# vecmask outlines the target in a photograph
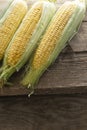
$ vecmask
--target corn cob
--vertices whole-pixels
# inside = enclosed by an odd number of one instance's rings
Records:
[[[57,57],[60,53],[63,48],[67,45],[66,42],[70,40],[77,32],[77,30],[79,26],[82,21],[85,14],[85,8],[84,4],[78,1],[73,1],[75,2],[67,2],[62,5],[58,10],[52,20],[50,24],[39,45],[30,61],[28,67],[30,68],[25,75],[22,81],[22,85],[27,86],[30,88],[34,89],[34,86],[38,81],[40,77],[49,66],[50,64],[54,62]]]
[[[39,4],[33,11],[32,9],[31,16],[29,13],[30,17],[29,15],[28,19],[24,20],[24,21],[20,29],[14,39],[13,42],[10,47],[8,52],[7,63],[9,66],[14,66],[18,62],[20,58],[23,54],[27,45],[28,39],[29,41],[32,35],[32,31],[33,32],[41,16],[42,10],[42,4]],[[26,31],[26,36],[25,34]],[[21,45],[20,43],[21,41]],[[13,59],[14,57],[14,61]]]
[[[22,0],[17,0],[13,1],[11,5],[7,11],[2,19],[1,18],[0,25],[0,59],[1,61],[3,57],[6,49],[13,36],[21,22],[27,11],[27,6],[26,2],[25,2]]]
[[[6,51],[3,66],[3,71],[1,77],[0,75],[0,79],[6,81],[14,72],[19,70],[26,62],[29,58],[31,54],[38,45],[38,41],[45,30],[50,21],[56,10],[56,9],[53,3],[47,2],[39,2],[35,3],[26,15],[21,24],[19,28],[15,34]],[[45,18],[45,22],[44,20]]]

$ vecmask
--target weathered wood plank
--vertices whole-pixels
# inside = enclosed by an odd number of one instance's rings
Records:
[[[76,52],[82,52],[87,51],[87,22],[83,22],[78,32],[74,38],[70,41],[70,45],[73,51]]]
[[[60,96],[34,96],[29,99],[26,97],[12,97],[6,98],[8,97],[2,98],[0,98],[0,130],[87,130],[87,95],[79,96],[81,95],[75,96],[77,95],[67,96],[62,95]]]
[[[80,93],[87,92],[87,53],[73,53],[73,52],[71,53],[61,54],[54,64],[46,71],[40,80],[39,84],[36,87],[35,95],[36,94],[51,94],[68,93]],[[13,82],[13,86],[9,87],[5,87],[1,89],[0,90],[0,96],[7,95],[15,95],[28,94],[29,92],[29,90],[19,85],[20,80],[19,75],[21,75],[22,72],[19,73],[14,75],[11,81]]]
[[[62,53],[71,52],[86,52],[87,50],[87,22],[83,22],[80,28],[79,29],[78,33],[73,37],[71,41],[70,40],[67,46],[62,52]]]
[[[85,21],[87,22],[87,13],[86,11],[86,15],[84,19],[82,20]]]

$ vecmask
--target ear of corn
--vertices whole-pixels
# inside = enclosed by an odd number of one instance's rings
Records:
[[[0,0],[0,19],[1,19],[3,15],[4,15],[6,11],[9,7],[13,0]]]
[[[29,70],[24,77],[22,81],[22,85],[27,86],[31,88],[34,88],[35,83],[37,83],[40,77],[43,73],[49,66],[50,64],[54,62],[57,57],[60,53],[62,49],[66,46],[66,42],[70,39],[71,39],[72,35],[76,34],[78,27],[82,20],[85,14],[85,7],[79,2],[67,2],[63,4],[57,12],[51,22],[45,34],[42,39],[38,48],[37,48],[35,53],[33,57],[29,63],[30,70],[29,68]]]
[[[23,23],[15,36],[15,38],[13,38],[12,42],[13,42],[10,46],[8,51],[7,58],[7,63],[9,66],[13,66],[17,64],[21,57],[23,55],[28,42],[29,41],[36,26],[41,16],[42,12],[42,3],[40,4],[38,4],[36,8],[31,11],[31,14],[30,11],[28,15],[27,13],[27,16],[23,22]],[[25,34],[26,32],[26,36]],[[14,61],[13,59],[14,57]]]
[[[29,11],[22,22],[19,28],[15,34],[6,51],[3,66],[3,70],[2,74],[0,78],[1,80],[5,80],[6,81],[14,72],[19,70],[26,62],[29,58],[31,54],[35,49],[38,45],[38,42],[40,38],[44,32],[51,19],[54,14],[56,10],[56,9],[53,3],[47,2],[38,2],[33,5],[33,6]]]
[[[22,0],[17,0],[13,1],[11,5],[3,17],[0,21],[0,59],[1,61],[3,57],[6,49],[13,36],[21,22],[27,11],[27,4]]]

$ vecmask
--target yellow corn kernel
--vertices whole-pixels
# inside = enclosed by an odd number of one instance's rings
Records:
[[[42,12],[42,3],[41,3],[36,6],[38,7],[33,8],[30,13],[30,10],[25,17],[21,25],[12,41],[11,45],[9,49],[7,58],[7,62],[9,66],[13,66],[14,65],[18,62],[25,51],[27,44],[30,39],[35,28],[41,16]]]
[[[57,40],[60,40],[62,33],[72,14],[74,11],[76,6],[74,5],[76,4],[71,4],[70,6],[70,4],[66,6],[66,4],[64,4],[58,11],[55,16],[55,17],[48,28],[38,48],[36,51],[35,55],[34,56],[33,62],[33,66],[36,70],[37,69],[41,66],[48,60],[49,60],[49,57],[50,55],[53,51],[55,47],[57,42],[59,41]]]
[[[7,17],[3,19],[5,19],[3,23],[1,23],[0,30],[0,60],[3,58],[5,51],[15,32],[20,24],[27,11],[27,7],[26,9],[27,6],[24,1],[16,2],[14,0],[14,6],[10,7],[9,7],[8,11],[8,15],[3,17]],[[11,12],[10,10],[11,8]]]

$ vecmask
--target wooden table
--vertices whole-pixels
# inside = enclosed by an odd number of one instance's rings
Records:
[[[30,100],[29,98],[25,96],[13,97],[6,97],[0,98],[0,130],[87,130],[87,94],[79,95],[76,94],[72,95],[59,95],[41,96],[31,96]]]
[[[18,95],[25,95],[29,93],[29,90],[24,88],[23,87],[18,85],[18,83],[14,81],[14,77],[16,77],[15,75],[14,75],[12,80],[15,82],[15,86],[13,87],[0,89],[0,96],[3,96],[1,97],[0,98],[0,130],[87,130],[87,16],[86,16],[77,35],[76,35],[65,49],[60,55],[56,61],[46,72],[42,77],[39,83],[36,87],[35,94],[29,98],[26,96],[5,97],[4,96],[5,96]],[[19,73],[17,77],[18,78],[19,77]]]

